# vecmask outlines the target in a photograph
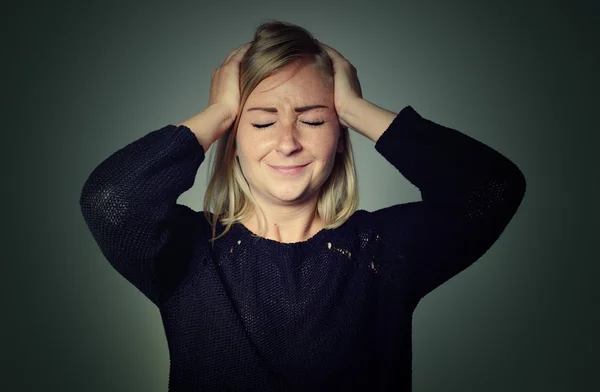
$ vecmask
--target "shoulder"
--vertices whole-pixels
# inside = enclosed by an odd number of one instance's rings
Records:
[[[177,203],[173,208],[172,212],[168,215],[170,222],[162,222],[166,225],[168,225],[176,231],[179,235],[192,236],[203,241],[208,241],[211,237],[212,229],[211,222],[213,215],[212,213],[205,214],[203,210],[197,211],[186,205]]]
[[[353,231],[354,237],[359,239],[361,247],[366,247],[370,246],[380,238],[382,234],[381,219],[381,215],[376,211],[370,211],[359,209],[349,218],[346,224],[350,227],[348,228]]]
[[[410,234],[411,229],[419,218],[419,211],[422,206],[422,202],[408,202],[379,209],[374,211],[358,210],[352,215],[348,222],[359,238],[362,247],[380,246],[382,245],[391,246],[395,243],[399,243],[400,237],[405,237]]]
[[[360,210],[356,211],[349,220],[357,229],[364,230],[372,230],[385,231],[391,227],[397,227],[403,223],[412,220],[411,216],[418,210],[421,203],[414,201],[395,205],[379,209],[374,211]]]

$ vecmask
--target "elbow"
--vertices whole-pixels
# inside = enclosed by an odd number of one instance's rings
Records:
[[[505,165],[500,174],[495,176],[496,180],[495,182],[501,184],[500,189],[501,199],[505,199],[504,205],[510,209],[516,211],[524,198],[527,186],[527,180],[522,170],[512,161],[506,160],[507,165]]]
[[[117,187],[105,184],[100,185],[88,180],[83,187],[79,199],[79,205],[82,216],[90,228],[98,226],[117,228],[122,226],[127,217],[130,212],[130,203],[127,199],[123,197],[123,192]]]
[[[498,206],[495,216],[498,217],[502,217],[500,220],[502,227],[506,226],[514,217],[521,205],[525,195],[527,186],[527,181],[522,171],[515,166],[516,170],[512,172],[511,176],[505,178],[503,182],[504,186],[499,199],[500,200]]]
[[[515,203],[515,209],[518,208],[524,198],[526,192],[527,186],[527,181],[525,176],[523,172],[516,166],[514,172],[509,182],[509,186],[511,195]]]

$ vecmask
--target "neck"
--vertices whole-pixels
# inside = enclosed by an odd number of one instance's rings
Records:
[[[264,213],[266,222],[265,232],[260,232],[259,217],[255,214],[245,221],[243,223],[251,232],[265,238],[280,242],[287,243],[300,242],[305,241],[313,236],[322,229],[323,225],[321,219],[318,215],[316,208],[316,199],[308,204],[289,206],[280,205],[270,206],[260,205]]]

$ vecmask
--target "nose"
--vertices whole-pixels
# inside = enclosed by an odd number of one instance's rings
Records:
[[[277,145],[277,151],[284,155],[290,155],[302,149],[302,147],[298,139],[298,134],[294,124],[284,126],[280,133],[279,138]]]

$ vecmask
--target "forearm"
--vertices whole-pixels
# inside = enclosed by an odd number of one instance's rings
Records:
[[[522,197],[525,182],[523,174],[517,166],[506,157],[489,146],[455,129],[434,122],[420,116],[410,105],[401,110],[388,129],[382,134],[375,145],[376,150],[393,165],[414,185],[420,189],[423,200],[432,204],[451,206],[456,209],[473,208],[473,212],[478,214],[490,207],[490,199],[494,197],[511,203],[510,199]],[[494,194],[488,198],[478,197],[473,198],[474,192],[484,192],[484,190]],[[476,205],[480,201],[487,204],[483,206]],[[504,203],[499,200],[497,204]]]
[[[341,116],[351,129],[368,138],[375,143],[383,133],[390,125],[398,114],[382,108],[366,100],[361,98],[348,105],[344,112]]]

